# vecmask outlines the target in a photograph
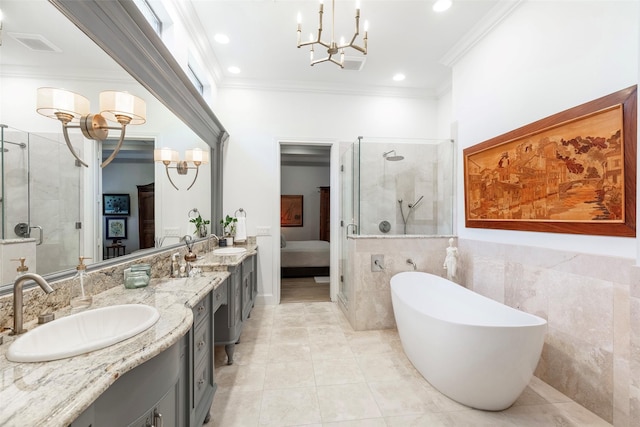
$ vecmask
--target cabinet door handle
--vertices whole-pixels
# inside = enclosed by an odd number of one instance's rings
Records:
[[[203,384],[204,386],[205,381],[202,377],[200,380],[199,378],[198,385],[200,388]]]
[[[205,309],[204,305],[200,305],[198,308],[198,312],[201,313]]]
[[[197,344],[198,346],[198,348],[202,348],[205,344],[205,342],[206,341],[202,340]]]
[[[154,417],[153,415],[154,426],[152,427],[163,427],[163,422],[162,415],[156,410],[154,410]]]

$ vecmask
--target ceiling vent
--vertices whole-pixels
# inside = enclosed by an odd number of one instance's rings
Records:
[[[62,50],[56,46],[51,42],[41,35],[37,34],[15,33],[8,33],[8,35],[14,39],[27,48],[33,51],[46,52],[62,52]]]
[[[345,56],[343,64],[343,69],[345,70],[360,71],[363,67],[366,61],[366,57],[362,56],[358,57],[349,57]]]

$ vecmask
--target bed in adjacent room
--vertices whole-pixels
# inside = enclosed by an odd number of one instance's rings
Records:
[[[281,239],[281,271],[282,277],[329,276],[330,254],[330,242],[320,240],[300,241],[286,241],[283,236]]]

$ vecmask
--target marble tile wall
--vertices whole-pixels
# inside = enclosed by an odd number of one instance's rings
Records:
[[[640,279],[640,272],[633,259],[616,258],[530,247],[466,240],[462,239],[458,241],[461,276],[459,282],[474,291],[511,306],[547,319],[548,329],[542,356],[535,375],[561,392],[616,426],[633,426],[640,418],[640,286],[636,285]]]
[[[446,141],[439,144],[396,144],[362,143],[360,151],[360,195],[360,235],[380,235],[379,225],[383,221],[387,221],[392,225],[388,235],[404,235],[404,224],[398,201],[402,199],[405,218],[409,215],[408,204],[412,204],[422,196],[423,200],[416,206],[407,222],[406,234],[432,235],[442,234],[439,229],[452,225],[452,186],[451,179],[440,181],[441,175],[448,174],[453,160],[451,143]],[[405,158],[400,161],[385,161],[382,154],[393,149]],[[442,215],[448,216],[443,220]]]
[[[395,328],[395,321],[391,302],[390,279],[396,273],[413,270],[413,266],[407,263],[408,258],[416,262],[417,270],[444,276],[446,272],[443,267],[449,237],[399,236],[358,236],[348,239],[348,266],[344,271],[347,290],[347,302],[342,308],[352,327],[358,331]],[[371,255],[384,254],[384,272],[371,272]]]

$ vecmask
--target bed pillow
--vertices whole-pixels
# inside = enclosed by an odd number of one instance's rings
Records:
[[[281,234],[281,248],[287,247],[286,246],[286,240],[284,236],[284,235]]]

